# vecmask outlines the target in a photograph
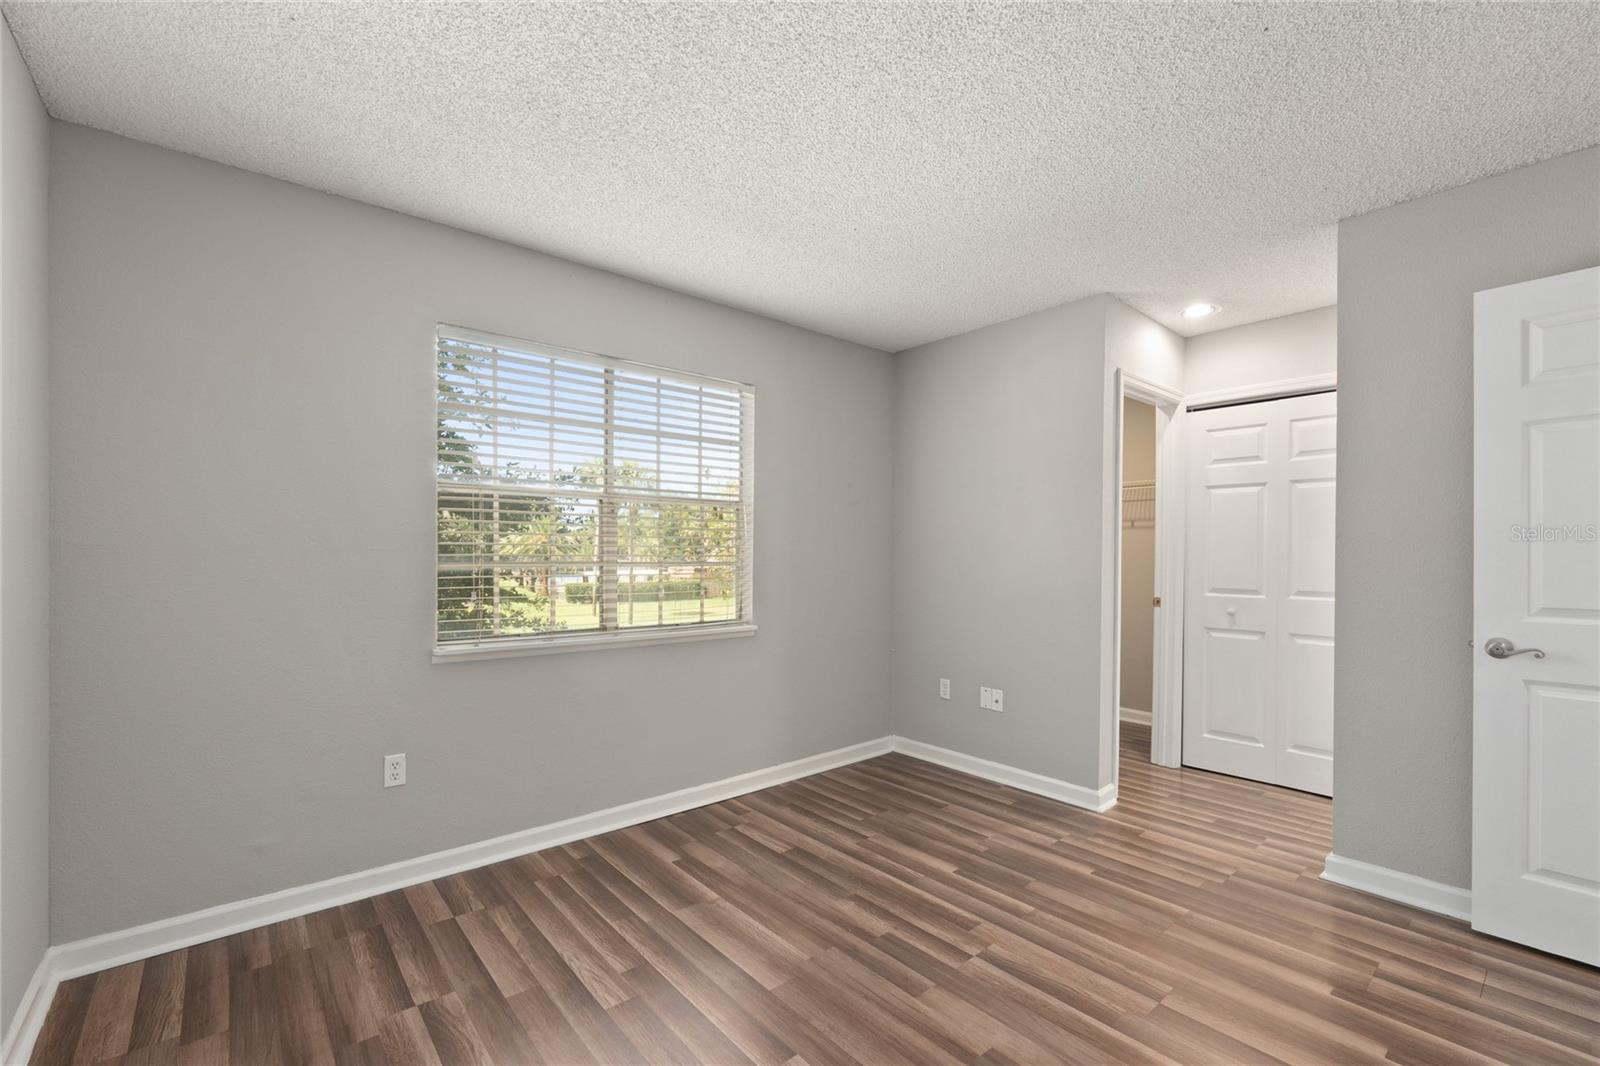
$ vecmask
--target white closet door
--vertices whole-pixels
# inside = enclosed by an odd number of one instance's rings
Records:
[[[1332,795],[1334,606],[1335,393],[1325,393],[1188,413],[1191,467],[1188,510],[1183,762],[1188,765],[1328,795]]]

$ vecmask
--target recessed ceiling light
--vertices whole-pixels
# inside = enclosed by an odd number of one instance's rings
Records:
[[[1215,305],[1207,303],[1196,303],[1188,306],[1181,312],[1182,317],[1193,319],[1206,317],[1215,313],[1220,309]]]

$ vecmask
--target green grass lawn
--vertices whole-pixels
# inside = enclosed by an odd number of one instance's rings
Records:
[[[733,620],[735,616],[735,604],[732,595],[703,600],[668,600],[663,605],[651,600],[634,603],[623,602],[618,605],[619,624],[622,628]],[[558,595],[555,605],[555,619],[569,631],[597,629],[599,624],[599,606],[591,603],[569,603]]]

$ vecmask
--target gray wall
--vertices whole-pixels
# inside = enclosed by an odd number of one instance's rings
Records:
[[[1096,296],[900,353],[895,359],[893,727],[911,738],[1092,788],[1111,782],[1113,773],[1115,640],[1105,639],[1114,596],[1116,536],[1105,525],[1119,487],[1115,469],[1114,371],[1119,367],[1176,387],[1183,347],[1180,338],[1109,297]],[[1005,690],[1005,712],[979,711],[976,692],[982,684]],[[952,678],[952,700],[938,698],[938,678]]]
[[[891,358],[884,354],[415,219],[76,126],[55,126],[50,295],[53,338],[54,619],[53,932],[59,942],[414,856],[879,737],[887,731]],[[748,639],[432,665],[432,329],[438,320],[748,381],[757,385],[757,634]],[[381,755],[408,752],[409,785],[380,788]]]
[[[1328,307],[1215,331],[1187,339],[1184,372],[1186,390],[1192,394],[1336,372],[1337,364],[1337,307]]]
[[[1093,297],[900,353],[895,359],[893,725],[899,735],[1091,787],[1096,780],[1099,587],[1100,513],[1083,502],[1099,497],[1101,420],[1092,409],[1102,387],[1106,297]],[[998,686],[1006,692],[1003,714],[978,709],[980,685]],[[938,698],[938,678],[952,678],[953,699]]]
[[[1131,528],[1125,522],[1121,531],[1121,580],[1120,706],[1149,712],[1152,708],[1154,608],[1155,527],[1147,522]],[[1156,473],[1156,431],[1155,408],[1128,398],[1123,405],[1123,482],[1155,480]]]
[[[1095,789],[1115,779],[1116,641],[1110,632],[1116,577],[1117,530],[1107,527],[1120,486],[1115,466],[1117,368],[1173,388],[1181,388],[1183,340],[1110,296],[1095,296],[899,353],[895,358],[893,726],[900,735]],[[1005,690],[1005,712],[979,711],[976,690],[984,684]],[[952,700],[938,698],[938,678],[952,678]]]
[[[1334,846],[1337,854],[1464,887],[1470,879],[1471,793],[1473,301],[1475,291],[1600,264],[1600,149],[1590,149],[1340,223],[1338,351],[1340,398],[1337,568],[1339,573]]]
[[[7,26],[0,19],[0,1031],[10,1023],[27,984],[48,943],[49,662],[48,657],[48,427],[46,262],[47,177],[50,124]]]

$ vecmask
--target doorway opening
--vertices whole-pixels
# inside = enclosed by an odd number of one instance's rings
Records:
[[[1157,476],[1156,407],[1129,396],[1123,396],[1120,549],[1121,584],[1119,697],[1118,704],[1120,751],[1150,759],[1153,700],[1155,688],[1155,624],[1159,601],[1156,596]]]
[[[1116,781],[1122,748],[1121,707],[1149,714],[1130,716],[1130,739],[1137,735],[1145,759],[1160,766],[1179,767],[1181,755],[1181,706],[1183,683],[1184,509],[1183,474],[1185,467],[1183,395],[1179,392],[1118,368],[1108,398],[1106,417],[1115,427],[1106,440],[1116,453],[1108,471],[1103,544],[1111,545],[1106,571],[1114,584],[1103,619],[1103,646],[1111,649],[1103,661],[1112,679],[1103,690],[1102,757],[1108,760],[1111,780]],[[1124,481],[1154,483],[1136,487],[1130,500],[1141,559],[1135,588],[1124,590]],[[1138,442],[1132,473],[1126,471],[1125,416],[1131,411],[1136,419]],[[1124,603],[1138,608],[1135,621],[1124,623]],[[1135,645],[1124,660],[1124,643]],[[1142,555],[1145,540],[1151,545],[1148,556]],[[1127,685],[1133,702],[1122,697]],[[1124,678],[1125,661],[1133,675]]]

